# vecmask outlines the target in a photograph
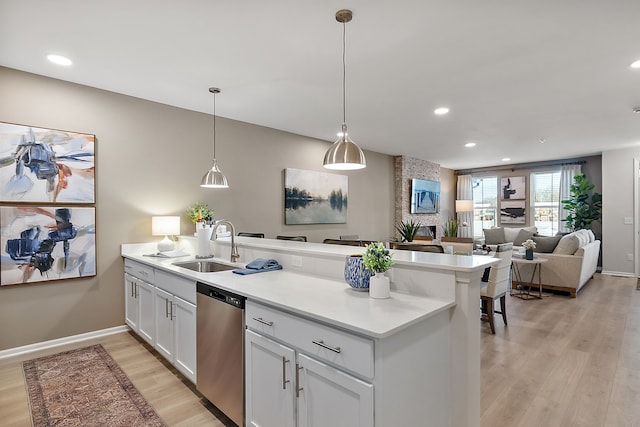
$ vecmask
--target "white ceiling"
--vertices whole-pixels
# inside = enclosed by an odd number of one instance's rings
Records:
[[[516,163],[589,155],[640,143],[640,115],[631,111],[640,105],[640,70],[628,66],[640,57],[640,0],[392,0],[193,0],[189,1],[145,0],[0,0],[0,65],[202,112],[212,113],[211,85],[223,89],[217,97],[217,115],[333,142],[342,122],[341,77],[342,26],[333,17],[338,9],[351,8],[354,20],[347,24],[347,120],[351,137],[363,148],[392,155],[402,154],[432,161],[452,169],[500,165],[504,156]],[[44,58],[51,52],[72,58],[73,66],[65,68],[51,64]],[[452,110],[447,116],[434,116],[434,108],[445,105]],[[463,147],[469,140],[478,143],[473,149]]]

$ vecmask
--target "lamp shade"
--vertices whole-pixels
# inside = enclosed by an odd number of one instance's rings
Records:
[[[228,184],[227,179],[223,173],[220,170],[215,159],[214,158],[212,167],[203,177],[200,186],[207,188],[228,188]]]
[[[364,154],[360,147],[353,142],[345,133],[326,151],[323,164],[324,168],[338,170],[351,170],[366,168],[366,162]]]
[[[473,211],[473,200],[457,200],[455,201],[456,207],[456,212],[469,212]]]
[[[155,236],[176,235],[180,234],[180,216],[152,216],[152,235]]]

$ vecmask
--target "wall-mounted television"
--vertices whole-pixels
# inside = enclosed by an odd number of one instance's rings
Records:
[[[434,214],[439,212],[440,200],[440,182],[421,179],[412,179],[411,192],[411,201],[410,212],[413,214]]]

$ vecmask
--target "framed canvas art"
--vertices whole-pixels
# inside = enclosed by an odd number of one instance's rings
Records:
[[[501,201],[500,206],[501,210],[501,214],[500,219],[501,224],[526,224],[526,216],[525,201],[523,200],[521,201]]]
[[[348,190],[348,176],[335,174],[287,168],[285,172],[285,224],[314,224],[347,223]]]
[[[522,200],[526,199],[526,177],[522,176],[518,177],[505,177],[501,178],[501,200]]]
[[[96,276],[96,270],[95,208],[66,205],[49,206],[17,205],[15,206],[0,206],[0,286],[28,283],[52,281],[64,279]]]
[[[94,135],[0,122],[0,202],[13,203],[30,203],[43,204],[50,203],[73,204],[95,204],[94,166],[95,162],[95,139]]]

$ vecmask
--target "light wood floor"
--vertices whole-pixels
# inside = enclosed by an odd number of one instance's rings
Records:
[[[103,338],[83,342],[4,361],[0,361],[0,426],[31,426],[27,394],[22,369],[22,361],[71,349],[99,343],[106,349],[146,399],[156,410],[162,419],[170,426],[204,426],[219,427],[235,425],[197,392],[194,386],[149,346],[131,333],[123,332]]]
[[[507,296],[508,327],[504,327],[501,317],[496,319],[496,335],[491,335],[487,321],[482,324],[481,417],[482,427],[499,426],[640,426],[640,291],[636,290],[637,279],[597,275],[578,294],[576,299],[555,295],[539,300],[523,300]]]
[[[640,291],[636,290],[636,279],[597,275],[579,294],[577,299],[556,295],[540,300],[525,301],[512,297],[506,298],[509,326],[505,328],[500,317],[496,318],[496,335],[490,335],[488,323],[482,323],[482,393],[481,406],[483,427],[550,426],[640,426]],[[230,422],[195,391],[194,387],[158,355],[129,333],[121,333],[106,338],[85,342],[35,355],[0,362],[0,426],[30,426],[28,403],[21,365],[22,360],[100,342],[123,369],[135,385],[170,426],[232,426]]]

